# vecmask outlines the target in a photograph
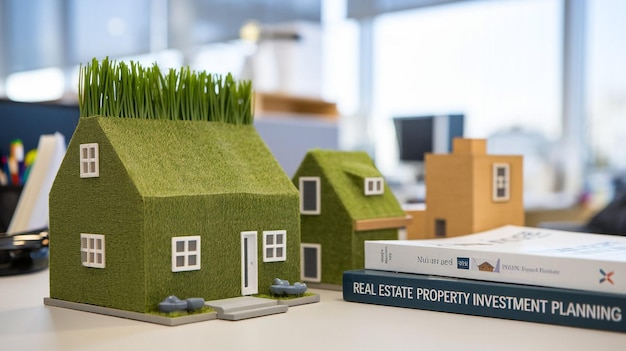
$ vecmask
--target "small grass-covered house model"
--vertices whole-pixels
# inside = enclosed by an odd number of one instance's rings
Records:
[[[397,200],[371,159],[365,152],[356,152],[321,150],[311,150],[307,154],[292,179],[300,192],[302,280],[326,285],[335,286],[342,284],[342,274],[344,270],[364,268],[364,240],[387,240],[398,239],[400,229],[404,228],[409,221]]]
[[[275,277],[297,282],[300,268],[299,252],[300,236],[298,192],[252,126],[251,83],[182,70],[162,75],[156,66],[147,68],[104,60],[100,64],[96,61],[82,69],[79,98],[82,115],[50,193],[50,298],[143,313],[155,310],[159,302],[169,295],[185,298],[196,297],[213,300],[267,292]]]

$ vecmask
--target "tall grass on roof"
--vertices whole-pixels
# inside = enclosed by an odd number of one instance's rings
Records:
[[[178,70],[170,69],[164,74],[155,63],[150,67],[144,67],[133,61],[129,63],[119,62],[106,58],[100,62],[94,58],[91,63],[80,67],[78,97],[81,116],[107,116],[132,118],[215,121],[236,124],[251,124],[253,120],[252,85],[250,81],[236,81],[231,74],[224,76],[201,72],[195,72],[184,66]]]

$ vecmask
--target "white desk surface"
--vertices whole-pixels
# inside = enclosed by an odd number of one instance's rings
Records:
[[[311,290],[322,295],[319,303],[290,308],[286,313],[234,322],[217,320],[171,327],[43,305],[43,298],[48,296],[48,270],[32,274],[0,278],[0,350],[125,350],[129,349],[150,350],[298,350],[462,350],[626,350],[626,334],[590,330],[497,319],[346,302],[339,291]]]

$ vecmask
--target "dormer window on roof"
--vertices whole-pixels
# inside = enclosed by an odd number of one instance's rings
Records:
[[[88,143],[86,144],[80,144],[80,178],[86,178],[99,177],[99,152],[97,143]]]
[[[367,177],[369,178],[365,178],[364,185],[364,194],[368,196],[373,195],[380,195],[384,194],[384,190],[383,179],[382,177]]]

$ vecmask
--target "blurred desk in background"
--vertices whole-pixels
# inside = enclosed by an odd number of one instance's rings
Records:
[[[335,103],[313,98],[276,93],[269,93],[257,92],[255,95],[255,115],[260,116],[265,114],[280,113],[285,113],[295,117],[299,114],[334,120],[338,119],[339,113]]]
[[[525,225],[531,227],[540,227],[541,223],[552,222],[556,222],[569,223],[573,225],[579,225],[587,223],[594,214],[602,208],[581,203],[579,197],[568,194],[558,193],[552,193],[539,196],[525,192],[524,197]]]
[[[570,207],[560,208],[533,208],[525,210],[525,225],[531,227],[540,227],[542,223],[553,222],[567,222],[573,225],[582,225],[588,222],[591,217],[597,212],[597,210],[591,209],[586,206],[576,205]]]

